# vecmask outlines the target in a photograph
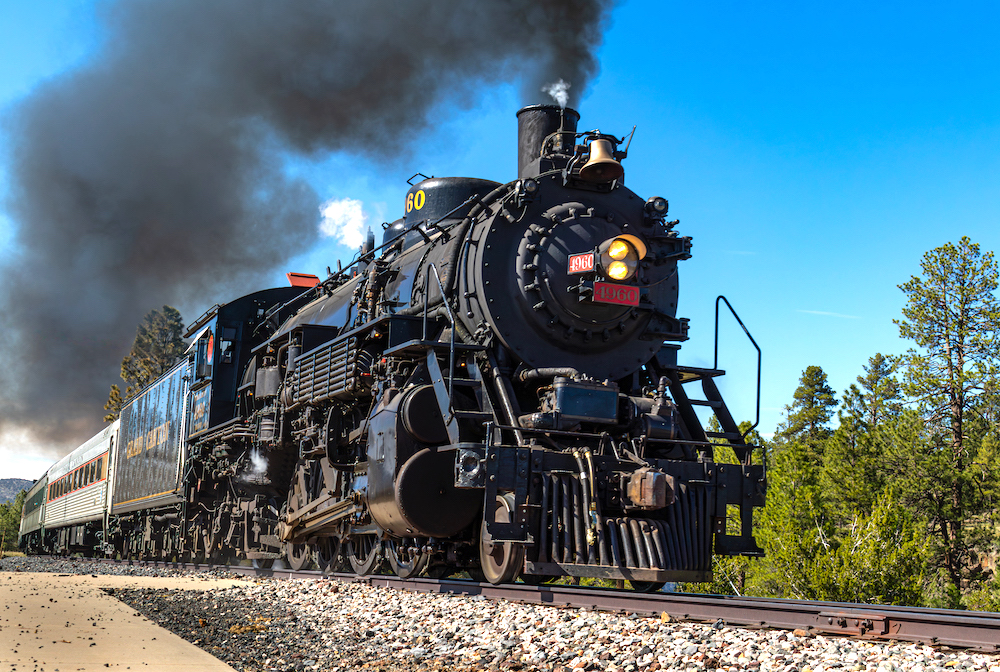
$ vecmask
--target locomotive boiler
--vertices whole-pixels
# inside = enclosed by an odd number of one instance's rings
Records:
[[[172,378],[178,419],[144,420],[142,432],[117,443],[118,487],[129,487],[167,442],[167,485],[150,486],[162,499],[109,514],[102,547],[106,552],[137,555],[247,558],[266,565],[279,558],[297,568],[310,563],[368,574],[387,564],[400,577],[466,572],[494,583],[567,576],[626,579],[637,589],[655,589],[667,581],[710,581],[712,554],[760,554],[751,529],[753,508],[764,505],[764,472],[728,410],[715,382],[723,371],[679,365],[679,346],[687,338],[688,320],[677,317],[678,265],[691,255],[691,239],[679,234],[662,197],[642,198],[624,185],[625,140],[599,131],[578,132],[579,114],[572,109],[540,105],[518,111],[518,178],[504,184],[474,178],[425,178],[406,191],[403,217],[387,227],[379,248],[370,237],[354,264],[306,287],[261,292],[212,309],[191,327],[191,353]],[[713,411],[720,429],[707,433],[694,409],[700,405]],[[127,406],[122,418],[122,434],[144,414]],[[721,444],[736,457],[727,463],[715,459]],[[128,501],[145,502],[139,486]]]

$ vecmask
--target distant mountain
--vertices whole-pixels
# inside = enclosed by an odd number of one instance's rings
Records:
[[[0,479],[0,503],[5,503],[12,502],[21,490],[26,490],[32,485],[33,481],[29,480],[13,478],[7,479]]]

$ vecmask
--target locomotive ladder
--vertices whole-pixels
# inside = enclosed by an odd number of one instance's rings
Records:
[[[703,431],[705,440],[721,439],[733,449],[742,465],[750,465],[753,446],[746,442],[746,438],[760,423],[761,350],[756,342],[726,297],[721,295],[716,298],[714,352],[714,360],[712,369],[678,366],[668,367],[676,374],[670,376],[670,392],[687,427],[701,428],[701,423],[692,406],[710,407],[717,418],[722,431],[716,432]],[[745,431],[741,432],[738,424],[732,416],[713,378],[726,373],[718,368],[719,316],[719,306],[723,301],[757,352],[756,407],[756,421]],[[684,385],[700,380],[704,399],[690,398],[684,389]]]
[[[733,449],[741,463],[748,465],[753,446],[747,443],[744,434],[740,432],[738,424],[733,417],[715,383],[714,378],[725,374],[723,370],[678,366],[670,377],[670,392],[687,427],[692,428],[702,428],[701,422],[694,410],[694,406],[710,407],[720,423],[721,432],[703,431],[705,443],[710,443],[708,439],[721,439]],[[687,395],[684,385],[700,382],[705,399],[692,398]]]

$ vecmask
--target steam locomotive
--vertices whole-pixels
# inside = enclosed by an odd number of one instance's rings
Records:
[[[491,582],[540,582],[559,576],[623,579],[639,590],[657,589],[667,581],[710,581],[712,554],[761,554],[751,530],[753,508],[764,506],[765,476],[714,382],[724,371],[678,365],[679,343],[687,339],[688,320],[676,317],[679,262],[690,257],[692,239],[677,234],[665,198],[641,198],[624,185],[625,140],[599,131],[577,132],[579,116],[573,109],[539,105],[518,111],[518,178],[505,184],[470,178],[427,178],[406,192],[404,216],[387,227],[379,248],[371,235],[354,263],[322,280],[289,274],[293,287],[264,290],[210,309],[191,326],[189,355],[124,407],[119,421],[80,448],[90,451],[49,474],[25,514],[21,542],[30,551],[102,553],[122,557],[249,560],[265,566],[279,559],[295,568],[349,569],[363,576],[388,565],[400,577],[464,572]],[[76,496],[90,513],[47,520],[47,512]],[[719,431],[706,432],[695,410],[699,404],[714,411]],[[736,457],[727,463],[714,459],[721,444]]]

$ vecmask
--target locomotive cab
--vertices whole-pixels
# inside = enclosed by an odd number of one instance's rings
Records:
[[[253,349],[262,339],[261,332],[268,322],[274,323],[289,302],[303,294],[301,286],[268,289],[245,296],[223,305],[213,306],[190,326],[184,336],[193,340],[189,352],[194,361],[188,436],[193,439],[221,423],[231,421],[236,415],[237,393],[245,384],[241,377],[251,359]]]

